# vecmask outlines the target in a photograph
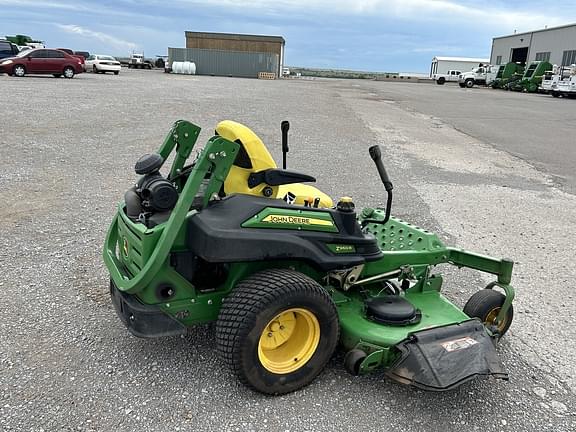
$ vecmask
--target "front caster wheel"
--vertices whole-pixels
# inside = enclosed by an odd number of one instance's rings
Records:
[[[511,305],[504,319],[496,326],[496,319],[505,300],[505,296],[500,292],[489,289],[484,289],[477,292],[471,297],[463,308],[463,312],[472,318],[479,318],[484,324],[487,327],[495,326],[501,338],[508,330],[513,320],[513,306]]]
[[[347,352],[344,358],[344,365],[347,371],[353,375],[357,377],[360,373],[360,367],[362,363],[367,356],[365,352],[361,350],[357,349],[352,349],[351,351]]]
[[[220,354],[242,383],[260,392],[268,394],[282,394],[294,391],[307,385],[321,372],[332,355],[339,339],[339,322],[335,306],[326,290],[316,282],[303,274],[287,269],[274,269],[257,273],[240,282],[223,301],[216,326],[216,337]]]

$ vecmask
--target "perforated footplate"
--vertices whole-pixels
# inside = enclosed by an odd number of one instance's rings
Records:
[[[379,246],[382,251],[415,250],[425,250],[432,251],[445,248],[445,246],[436,235],[426,230],[397,218],[391,217],[389,221],[384,225],[376,223],[368,223],[365,228],[366,232],[372,234],[376,237]],[[384,220],[384,211],[376,209],[367,219]],[[360,222],[364,219],[361,215]]]

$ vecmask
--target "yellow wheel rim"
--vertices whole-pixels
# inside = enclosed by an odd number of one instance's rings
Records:
[[[280,313],[269,322],[261,333],[258,345],[258,357],[263,367],[270,372],[278,374],[286,374],[296,371],[308,362],[315,352],[318,346],[320,338],[320,325],[315,315],[307,309],[297,308],[292,308]]]
[[[500,312],[501,307],[497,307],[492,309],[491,309],[487,315],[486,314],[485,325],[496,325],[498,315]],[[507,316],[496,326],[499,332],[503,332],[505,328],[508,320]]]

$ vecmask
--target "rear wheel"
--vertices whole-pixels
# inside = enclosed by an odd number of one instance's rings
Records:
[[[75,73],[75,72],[73,68],[68,66],[69,67],[64,68],[63,73],[64,77],[70,79],[74,77]]]
[[[15,65],[12,72],[14,76],[18,77],[22,77],[25,76],[26,72],[26,68],[22,65]]]
[[[446,81],[444,77],[440,77],[440,79],[439,77],[437,81],[436,81],[438,85],[442,85],[445,84],[445,80]]]
[[[489,289],[484,289],[477,292],[471,297],[463,308],[463,312],[472,318],[478,318],[488,327],[495,326],[501,338],[508,330],[513,320],[513,306],[511,305],[505,317],[500,323],[496,324],[496,319],[505,301],[505,296],[500,292]]]
[[[218,348],[224,360],[244,384],[260,392],[270,394],[282,394],[297,390],[310,383],[323,369],[333,353],[339,338],[339,325],[337,311],[328,293],[317,282],[302,274],[291,270],[275,269],[256,273],[238,284],[223,302],[216,326],[216,335]]]

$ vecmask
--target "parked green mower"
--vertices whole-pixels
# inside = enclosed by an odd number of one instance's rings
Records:
[[[107,234],[103,256],[110,275],[110,294],[117,313],[130,332],[139,337],[155,337],[181,334],[194,325],[214,322],[218,349],[226,363],[243,384],[266,394],[283,394],[306,386],[321,372],[339,344],[345,353],[344,365],[352,374],[365,374],[380,368],[393,380],[434,391],[451,389],[476,377],[508,378],[494,348],[513,320],[512,260],[493,258],[445,246],[436,235],[391,215],[392,186],[382,162],[378,145],[368,149],[387,193],[386,208],[366,208],[357,213],[351,198],[341,198],[335,206],[325,194],[303,182],[314,182],[315,178],[286,169],[288,122],[282,124],[283,169],[278,169],[262,141],[248,128],[232,121],[220,122],[214,135],[193,160],[189,160],[201,129],[186,121],[176,121],[157,154],[144,155],[136,164],[136,172],[140,177],[135,186],[126,192]],[[495,280],[470,298],[462,310],[441,294],[442,276],[434,271],[435,266],[446,263],[495,275]],[[170,169],[164,165],[171,155],[173,159]]]
[[[553,65],[546,61],[534,61],[529,64],[524,73],[521,79],[509,82],[507,85],[507,89],[515,91],[519,91],[532,93],[537,92],[542,81],[542,79],[545,73],[552,70]]]
[[[505,65],[500,66],[495,80],[491,83],[491,87],[495,89],[502,88],[506,87],[509,83],[517,81],[521,79],[524,73],[524,66],[514,62],[510,62]]]

